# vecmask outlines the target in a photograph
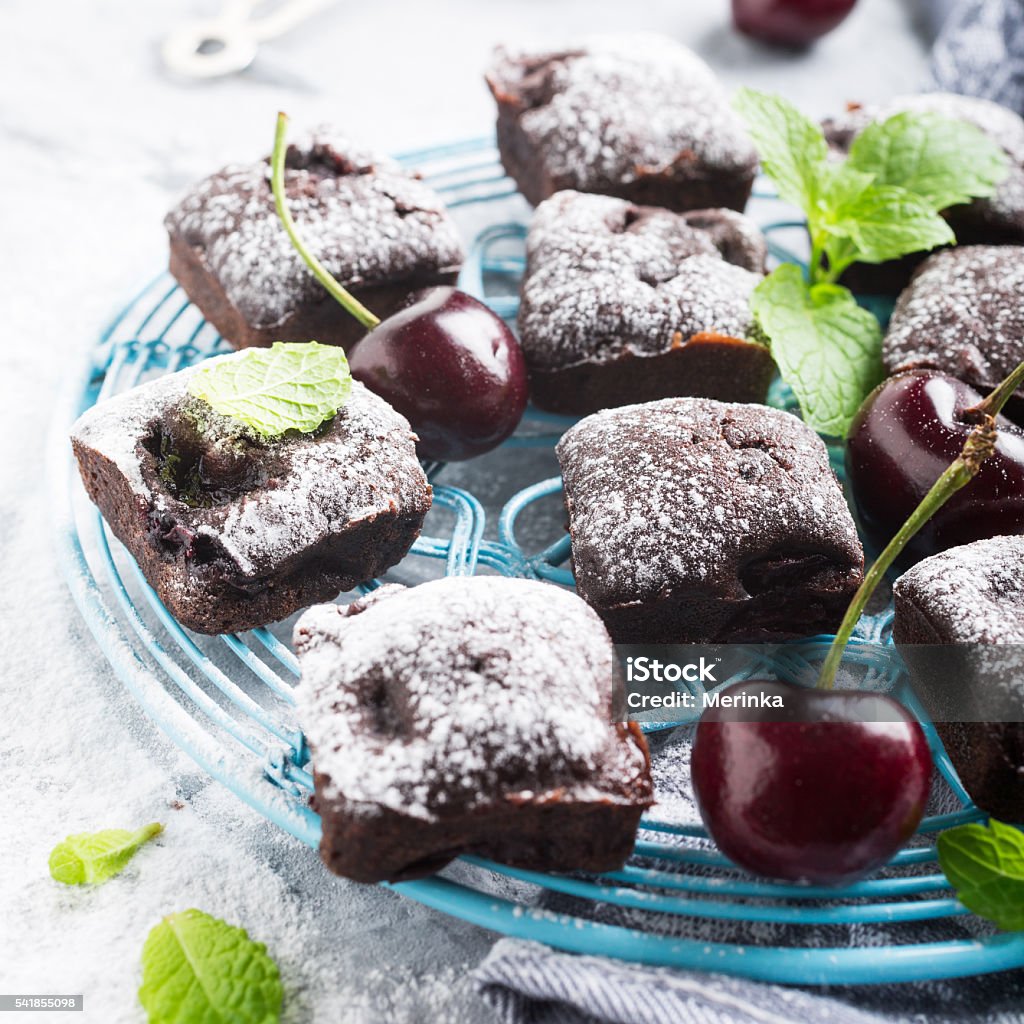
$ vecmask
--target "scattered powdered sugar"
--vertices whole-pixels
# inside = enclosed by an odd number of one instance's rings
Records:
[[[694,726],[686,725],[667,732],[655,733],[648,737],[651,753],[651,772],[656,802],[650,813],[655,820],[679,825],[698,825],[701,821],[700,813],[695,799],[691,777],[691,761]],[[655,838],[663,840],[665,833],[661,833]]]
[[[873,121],[882,121],[902,112],[932,113],[949,119],[965,121],[974,125],[1004,149],[1014,165],[991,199],[975,199],[971,206],[1010,221],[1024,237],[1024,120],[1015,112],[988,99],[940,92],[932,92],[896,97],[879,105],[855,106],[825,122],[826,133],[837,148],[847,149],[853,138]]]
[[[559,187],[591,191],[635,180],[641,171],[657,173],[683,158],[699,166],[706,175],[752,172],[757,159],[752,143],[710,68],[694,52],[663,36],[649,33],[620,33],[613,36],[592,36],[558,54],[514,53],[499,48],[489,76],[493,87],[501,93],[516,96],[525,108],[519,124],[531,145],[544,154],[545,170]]]
[[[937,629],[944,642],[974,644],[1024,644],[1024,536],[999,536],[956,547],[924,559],[898,579],[894,587],[897,603],[907,602],[915,606]]]
[[[346,404],[329,425],[316,435],[255,442],[254,461],[272,460],[274,482],[210,507],[191,507],[176,498],[160,478],[156,460],[144,443],[187,399],[187,384],[199,366],[161,377],[109,399],[88,410],[71,429],[73,438],[112,461],[151,513],[167,512],[196,534],[210,538],[233,562],[241,577],[259,577],[328,536],[393,509],[423,508],[427,501],[426,479],[415,455],[414,438],[405,419],[360,383],[354,381]],[[244,353],[233,353],[216,359],[241,359]],[[211,446],[220,438],[209,436]]]
[[[406,589],[392,584],[349,606],[315,605],[300,618],[294,635],[303,677],[298,692],[298,717],[312,749],[314,765],[328,799],[340,799],[371,814],[381,806],[430,821],[444,815],[446,804],[463,811],[517,795],[527,797],[559,789],[570,799],[623,800],[622,784],[644,771],[644,756],[634,743],[621,741],[611,723],[612,644],[600,620],[577,596],[548,584],[497,577],[449,577]]]
[[[981,388],[993,388],[1024,359],[1024,246],[966,246],[943,251],[928,258],[900,296],[893,313],[883,347],[884,361],[889,374],[917,367],[941,370]]]
[[[639,207],[619,198],[565,191],[545,200],[535,210],[527,241],[527,263],[518,322],[523,348],[533,366],[560,367],[589,359],[614,358],[624,352],[647,354],[661,353],[703,331],[739,338],[748,337],[754,328],[748,298],[761,279],[766,247],[759,229],[745,216],[725,209],[681,214]]]
[[[792,414],[754,404],[728,404],[706,399],[678,398],[607,410],[583,419],[566,433],[557,446],[569,509],[575,570],[581,593],[599,603],[647,600],[669,589],[696,587],[724,597],[746,597],[738,575],[747,561],[780,552],[819,553],[855,571],[863,557],[851,516],[820,438]]]
[[[349,286],[401,281],[426,271],[438,273],[457,269],[464,257],[457,230],[437,193],[387,159],[358,148],[329,128],[322,128],[288,147],[285,183],[290,208],[304,241],[334,277]],[[281,324],[298,306],[318,300],[324,293],[289,240],[277,216],[270,187],[269,161],[229,166],[197,184],[167,216],[165,223],[170,233],[180,235],[197,253],[250,325],[263,329]]]

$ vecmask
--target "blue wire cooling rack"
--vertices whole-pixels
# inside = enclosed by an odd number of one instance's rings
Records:
[[[924,820],[916,839],[875,876],[838,890],[778,884],[745,876],[710,846],[704,829],[645,816],[630,864],[600,877],[541,874],[466,856],[446,875],[393,885],[394,889],[422,903],[487,928],[572,951],[794,984],[862,984],[962,976],[1024,966],[1024,935],[1005,934],[937,941],[935,927],[899,933],[889,945],[856,946],[849,927],[868,923],[891,928],[965,915],[938,868],[932,835],[947,826],[983,818],[963,790],[930,724],[925,724],[938,768],[962,808]],[[188,633],[174,620],[84,496],[67,442],[67,428],[81,410],[148,377],[167,373],[226,348],[166,273],[148,284],[111,322],[90,352],[83,376],[72,384],[56,420],[51,456],[60,558],[75,600],[111,666],[154,721],[207,772],[276,824],[315,848],[321,823],[309,806],[312,785],[307,748],[292,716],[298,665],[280,627],[209,639]],[[538,553],[530,553],[516,534],[524,512],[561,491],[559,478],[541,481],[518,492],[500,511],[496,538],[485,538],[484,507],[470,492],[437,482],[445,467],[433,465],[434,509],[406,564],[439,559],[446,574],[472,574],[480,568],[572,586],[568,537],[562,536]],[[468,208],[479,221],[462,284],[510,319],[516,312],[515,289],[522,272],[523,205],[509,223],[494,223],[491,214],[515,193],[487,139],[408,154],[403,161],[421,168],[453,209]],[[845,657],[897,691],[919,714],[888,636],[889,615],[867,621]],[[782,652],[771,667],[782,678],[805,681],[832,638],[820,637]],[[570,421],[533,412],[510,445],[549,446]],[[711,941],[686,933],[688,925],[712,919],[743,941]],[[780,239],[800,222],[774,219],[767,230],[775,257],[792,258]],[[846,926],[836,944],[822,949],[810,933],[823,925]],[[772,925],[784,927],[787,946],[759,940]]]

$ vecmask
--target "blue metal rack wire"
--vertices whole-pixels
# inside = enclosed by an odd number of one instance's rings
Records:
[[[545,875],[464,856],[453,874],[393,885],[396,890],[431,907],[494,930],[574,951],[795,984],[863,984],[960,976],[1024,966],[1024,935],[989,935],[945,941],[910,939],[871,947],[758,944],[753,926],[766,923],[793,927],[874,923],[887,927],[965,915],[937,867],[932,835],[945,827],[983,817],[966,795],[930,724],[924,722],[938,767],[962,809],[924,820],[918,838],[877,875],[839,890],[777,884],[746,877],[709,845],[704,829],[645,817],[630,864],[600,877]],[[148,284],[111,322],[91,352],[82,377],[72,383],[56,419],[50,457],[60,559],[75,600],[112,667],[154,721],[207,772],[268,818],[313,847],[320,841],[320,820],[308,805],[312,786],[308,750],[292,715],[298,665],[285,640],[269,627],[217,638],[194,637],[174,620],[83,495],[67,442],[67,427],[81,411],[112,394],[225,349],[224,344],[166,273]],[[485,510],[472,493],[438,482],[444,467],[430,466],[436,497],[427,535],[418,540],[409,558],[440,561],[449,576],[489,570],[571,586],[568,537],[558,536],[540,552],[528,552],[517,536],[520,517],[561,491],[557,477],[528,486],[504,504],[494,538],[485,537]],[[424,169],[452,208],[500,209],[515,190],[502,173],[489,139],[406,154],[403,161]],[[524,235],[521,218],[477,227],[462,285],[487,300],[503,317],[515,316]],[[866,667],[877,684],[890,686],[920,714],[888,635],[889,615],[866,621],[845,662]],[[781,679],[806,680],[832,638],[818,637],[781,651],[768,665]],[[690,919],[752,924],[748,942],[706,942],[672,926]],[[535,412],[509,445],[550,447],[571,420]],[[769,234],[773,256],[793,258],[778,238],[800,223],[775,218]],[[521,897],[494,894],[495,874],[521,883]],[[790,397],[777,390],[771,400],[785,406]],[[609,909],[630,915],[624,924]]]

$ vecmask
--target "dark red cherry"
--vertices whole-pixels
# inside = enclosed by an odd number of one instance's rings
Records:
[[[968,385],[949,376],[919,369],[883,381],[866,399],[853,421],[846,446],[846,472],[862,531],[878,551],[885,546],[948,465],[959,455],[975,422],[963,414],[984,397]],[[983,463],[978,475],[936,512],[908,544],[896,565],[906,567],[930,554],[979,539],[1024,532],[1024,430],[999,415],[997,451]]]
[[[733,23],[740,32],[764,42],[794,47],[805,47],[830,31],[845,19],[855,5],[856,0],[732,0]]]
[[[406,416],[420,439],[417,449],[422,458],[443,461],[465,460],[495,448],[515,430],[525,409],[528,394],[525,362],[517,340],[502,320],[485,305],[464,292],[448,287],[436,287],[412,294],[406,306],[374,328],[351,349],[348,356],[352,375]]]
[[[930,752],[921,725],[899,704],[884,695],[860,691],[831,691],[806,689],[775,681],[748,681],[725,688],[723,695],[734,697],[778,696],[784,705],[780,710],[758,706],[708,707],[698,724],[692,755],[692,780],[699,808],[710,835],[727,858],[751,872],[778,880],[838,886],[860,877],[887,862],[917,829],[927,802],[932,771]]]

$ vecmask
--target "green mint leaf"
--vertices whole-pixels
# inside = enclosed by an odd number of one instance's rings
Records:
[[[955,889],[961,902],[974,913],[995,923],[999,928],[1009,931],[1024,931],[1024,833],[1013,827],[992,819],[987,826],[971,824],[956,827],[940,834],[937,843],[940,866]]]
[[[898,186],[921,197],[935,212],[976,198],[992,196],[1009,171],[1009,162],[1003,149],[972,124],[929,113],[903,112],[884,121],[870,124],[853,141],[847,162],[856,169],[874,175],[876,184]]]
[[[352,379],[343,349],[311,343],[276,343],[270,348],[249,348],[225,358],[215,360],[199,369],[189,380],[188,390],[194,396],[206,402],[217,412],[240,422],[264,436],[277,437],[290,430],[309,433],[336,414],[349,397]]]
[[[821,178],[827,166],[828,148],[821,127],[781,97],[741,88],[734,97],[734,106],[745,122],[758,150],[762,169],[776,184],[780,197],[800,207],[812,220]]]
[[[244,931],[195,908],[169,915],[151,930],[144,945],[142,956],[143,981],[139,991],[139,999],[148,1015],[149,1024],[276,1024],[280,1019],[283,990],[277,966],[267,953],[265,945],[252,941]]]
[[[878,263],[897,258],[912,252],[927,250],[955,242],[955,236],[949,226],[925,199],[897,186],[871,184],[832,209],[823,227],[830,236],[847,240],[851,243],[856,260],[868,263]]]
[[[878,320],[868,311],[859,307],[848,289],[834,284],[808,284],[799,266],[785,263],[770,274],[753,292],[752,310],[770,345],[771,352],[783,378],[798,398],[805,422],[820,433],[843,438],[862,401],[883,376],[881,360],[882,333]]]
[[[820,207],[819,214],[825,222],[836,219],[836,212],[855,207],[875,181],[874,175],[855,169],[847,160],[841,163],[830,164],[822,178],[820,188]]]
[[[49,857],[49,869],[52,879],[67,885],[101,883],[118,874],[128,863],[140,847],[150,839],[162,832],[163,826],[158,823],[152,823],[134,831],[119,829],[110,829],[97,832],[71,835],[55,846]]]

